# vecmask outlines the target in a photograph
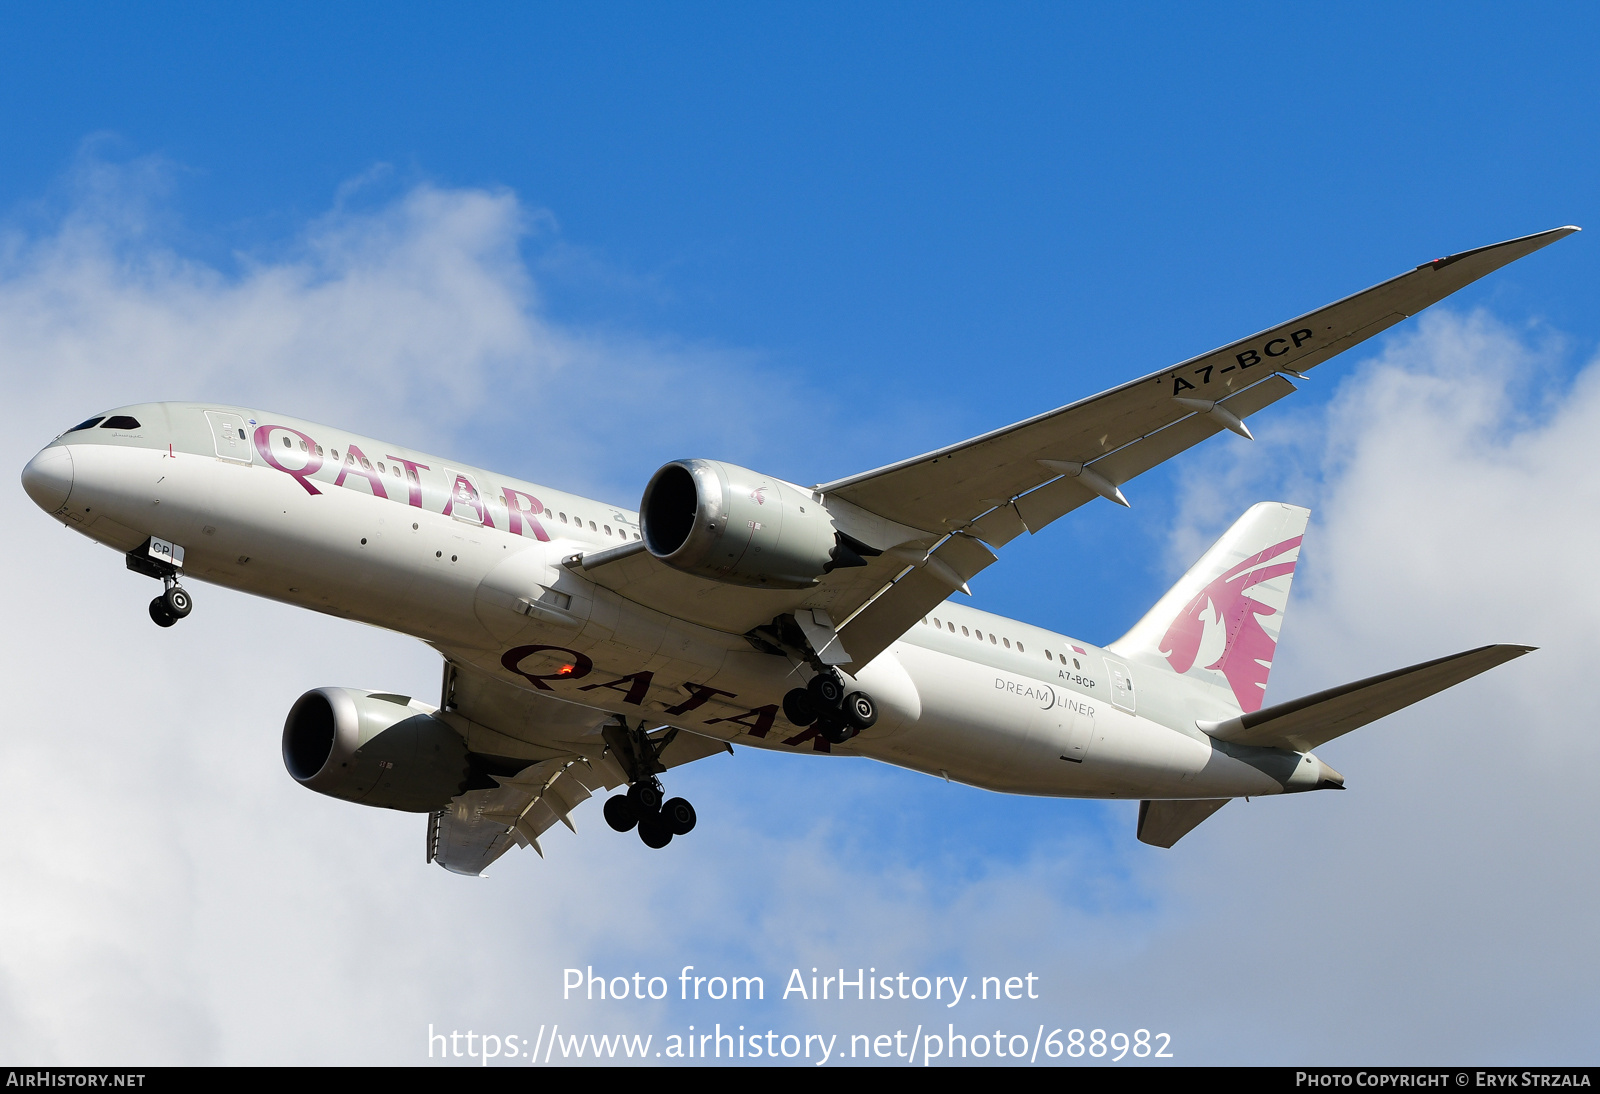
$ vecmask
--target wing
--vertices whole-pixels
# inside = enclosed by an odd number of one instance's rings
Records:
[[[471,753],[483,763],[504,773],[484,775],[489,785],[453,797],[449,807],[429,815],[428,859],[457,874],[478,875],[513,846],[531,846],[542,856],[539,836],[558,822],[575,831],[569,814],[591,795],[621,786],[629,780],[607,740],[606,729],[618,720],[604,711],[525,691],[449,660],[445,665],[444,704],[436,714],[462,734]],[[676,729],[662,729],[650,735],[663,744],[657,757],[662,770],[721,752],[732,752],[727,743]]]
[[[1090,398],[943,449],[816,487],[839,530],[874,551],[862,566],[835,569],[814,589],[786,592],[732,586],[682,573],[657,561],[640,542],[568,561],[568,567],[621,596],[664,614],[737,634],[777,636],[770,624],[791,614],[806,637],[789,645],[809,645],[831,663],[862,666],[906,632],[916,621],[998,558],[994,551],[1024,532],[1034,532],[1099,496],[1127,505],[1119,486],[1224,429],[1250,436],[1244,419],[1296,390],[1290,380],[1508,263],[1578,230],[1565,227],[1433,260],[1381,284],[1218,349]]]
[[[1119,485],[1225,428],[1249,436],[1242,419],[1296,390],[1283,374],[1300,375],[1495,270],[1578,230],[1568,226],[1437,259],[1368,289],[1218,349],[1085,400],[935,452],[818,487],[831,506],[836,498],[885,520],[947,536],[923,561],[905,569],[841,627],[840,637],[855,663],[864,664],[995,558],[993,551],[1023,532],[1033,532],[1100,495],[1127,505]]]

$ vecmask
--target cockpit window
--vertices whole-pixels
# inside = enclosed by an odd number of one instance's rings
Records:
[[[140,424],[137,419],[126,415],[117,415],[107,418],[99,427],[105,429],[136,430],[140,428]]]
[[[73,427],[65,432],[74,432],[92,428],[102,421],[102,417],[93,417]]]

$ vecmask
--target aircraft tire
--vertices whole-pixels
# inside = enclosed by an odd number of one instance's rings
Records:
[[[149,613],[153,622],[164,628],[174,626],[176,619],[167,607],[165,596],[158,596],[150,602]]]
[[[809,690],[805,688],[793,688],[785,694],[782,705],[784,716],[794,725],[802,728],[810,725],[816,721],[818,714],[816,703]]]
[[[818,719],[818,733],[827,741],[832,744],[842,744],[855,735],[855,730],[835,715]]]
[[[162,599],[169,614],[175,619],[181,619],[187,617],[192,610],[193,604],[192,598],[188,592],[180,586],[175,585],[164,593]]]
[[[649,847],[656,849],[665,848],[671,841],[674,835],[659,816],[646,816],[639,819],[638,830],[641,840]]]
[[[874,725],[878,717],[875,703],[866,692],[856,691],[846,697],[844,704],[845,719],[850,728],[856,732],[860,732],[870,728]]]
[[[633,784],[627,792],[627,799],[634,808],[636,816],[642,824],[645,819],[659,814],[662,802],[662,797],[660,789],[651,783],[641,781]]]
[[[663,822],[671,833],[678,836],[687,835],[695,826],[697,818],[694,808],[686,799],[679,797],[667,801],[663,806],[661,816]]]
[[[819,710],[835,711],[839,709],[844,697],[844,690],[839,680],[831,672],[815,676],[807,685],[808,690]]]
[[[603,811],[607,824],[617,832],[628,832],[638,824],[638,814],[628,796],[624,794],[610,796],[606,801]]]

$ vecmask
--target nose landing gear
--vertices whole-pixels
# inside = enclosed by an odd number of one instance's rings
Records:
[[[805,688],[792,688],[783,698],[783,712],[789,721],[802,728],[817,723],[819,735],[832,744],[841,744],[873,725],[877,719],[876,705],[865,691],[846,692],[844,682],[835,669],[830,668],[814,677]]]
[[[149,613],[153,622],[164,628],[189,615],[193,606],[192,596],[178,583],[184,554],[182,547],[153,537],[125,556],[128,569],[163,581],[165,592],[150,602]]]
[[[625,721],[621,725],[607,726],[603,732],[611,751],[629,778],[631,785],[626,793],[612,796],[605,802],[604,815],[609,826],[620,833],[635,829],[646,846],[657,849],[667,846],[674,836],[687,835],[695,826],[697,818],[694,808],[686,799],[679,797],[664,801],[664,791],[656,774],[667,770],[659,761],[660,753],[677,733],[676,729],[669,730],[659,738],[651,738],[642,727],[631,727]]]

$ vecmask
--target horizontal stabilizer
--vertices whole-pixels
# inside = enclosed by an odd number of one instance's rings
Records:
[[[1191,800],[1141,800],[1138,820],[1137,837],[1140,841],[1158,847],[1169,848],[1185,835],[1217,811],[1231,800],[1229,798]]]
[[[1238,744],[1306,751],[1527,653],[1534,647],[1498,643],[1383,674],[1226,720],[1197,722],[1197,727],[1216,739]]]

